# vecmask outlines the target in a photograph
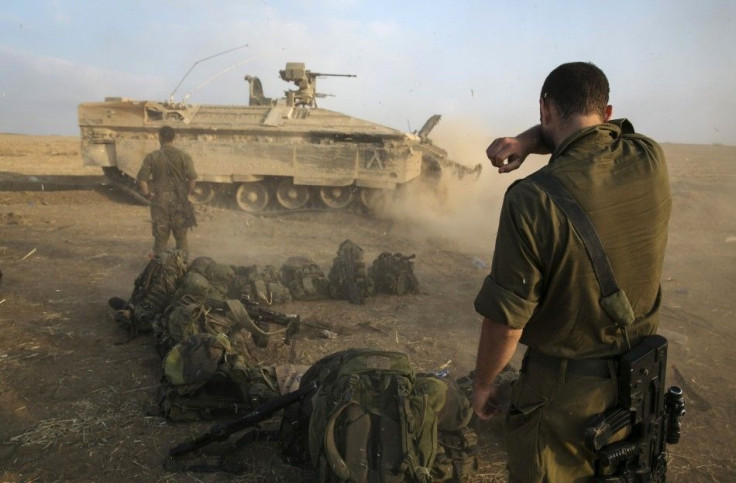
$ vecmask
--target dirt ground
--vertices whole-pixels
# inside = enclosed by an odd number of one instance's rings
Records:
[[[81,166],[78,138],[0,135],[0,424],[0,481],[301,481],[301,473],[282,463],[274,443],[258,443],[228,454],[248,467],[244,475],[185,473],[164,468],[169,448],[211,427],[208,423],[174,424],[145,412],[153,403],[161,371],[151,335],[120,344],[127,336],[112,320],[107,301],[110,296],[129,297],[135,278],[147,263],[152,240],[147,207],[132,204],[104,182],[100,170]],[[480,322],[472,303],[490,262],[501,195],[514,176],[501,177],[487,166],[475,186],[448,189],[446,203],[440,207],[428,200],[413,200],[407,210],[376,218],[355,212],[314,212],[276,216],[254,216],[226,208],[198,207],[199,227],[191,233],[193,256],[206,255],[229,265],[280,265],[291,255],[308,255],[327,272],[340,242],[348,238],[362,246],[368,262],[384,251],[416,255],[415,270],[421,286],[420,295],[371,297],[360,307],[344,301],[299,302],[273,308],[332,326],[339,335],[334,339],[308,338],[297,341],[294,362],[308,364],[321,356],[346,347],[369,346],[406,351],[418,370],[434,370],[447,363],[454,377],[464,375],[473,367]],[[681,443],[670,447],[669,481],[736,481],[734,422],[736,415],[733,341],[736,282],[736,146],[664,145],[669,161],[674,207],[663,281],[663,318],[660,332],[670,339],[668,383],[682,386],[688,401]],[[471,481],[506,481],[500,421],[476,425],[481,441],[480,472]],[[273,342],[259,354],[266,360],[287,360],[291,349]]]

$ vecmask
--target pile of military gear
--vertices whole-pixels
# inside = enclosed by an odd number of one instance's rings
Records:
[[[477,470],[477,436],[469,426],[472,410],[470,402],[456,384],[435,374],[415,374],[406,354],[372,349],[348,349],[323,358],[310,367],[302,377],[300,389],[270,401],[255,411],[231,423],[214,426],[211,431],[196,439],[176,446],[170,452],[171,457],[178,457],[215,441],[223,441],[236,432],[251,428],[284,407],[278,436],[284,457],[289,463],[312,469],[317,475],[318,481],[402,481],[419,482],[460,481]]]
[[[331,297],[335,299],[345,299],[354,304],[362,304],[365,298],[378,293],[402,295],[419,293],[419,284],[414,272],[413,260],[415,255],[406,256],[400,253],[382,252],[373,262],[367,270],[363,258],[363,249],[352,241],[346,239],[340,245],[329,273],[329,292]]]
[[[116,310],[115,315],[116,321],[126,328],[131,335],[151,332],[155,321],[169,304],[180,279],[187,269],[187,256],[182,250],[170,250],[157,255],[151,259],[145,268],[135,280],[132,294],[128,302],[116,297],[111,298],[108,304]]]
[[[245,285],[263,277],[251,278],[238,277],[235,267],[218,263],[207,257],[196,258],[190,265],[182,251],[172,250],[161,254],[153,258],[136,280],[133,293],[128,303],[114,297],[109,304],[117,309],[114,318],[136,333],[152,332],[157,340],[156,345],[163,362],[163,377],[161,382],[159,404],[162,415],[174,420],[208,419],[224,414],[234,414],[256,407],[280,394],[274,366],[262,365],[251,353],[253,340],[284,332],[286,328],[273,332],[264,331],[250,316],[246,304],[253,310],[259,306],[250,302],[238,291]],[[298,321],[298,317],[272,312],[279,321]],[[265,314],[260,310],[257,314],[261,321]]]
[[[128,301],[113,297],[109,303],[115,309],[114,318],[134,336],[153,332],[164,369],[160,401],[161,413],[172,420],[211,418],[225,411],[239,412],[280,395],[274,367],[266,367],[253,355],[254,347],[266,347],[271,336],[280,335],[288,343],[303,323],[298,315],[285,314],[269,309],[271,305],[286,303],[292,300],[346,299],[353,303],[362,303],[364,298],[375,294],[373,276],[381,293],[416,293],[418,284],[413,273],[412,257],[383,252],[367,271],[362,248],[347,239],[339,247],[328,276],[308,257],[290,257],[278,271],[273,265],[234,266],[217,262],[209,257],[199,257],[189,262],[183,250],[169,250],[153,257],[135,281],[133,292]]]
[[[220,263],[208,257],[199,257],[189,263],[183,251],[173,250],[154,257],[136,279],[130,300],[110,299],[116,319],[135,334],[153,333],[162,362],[163,374],[159,391],[159,413],[172,420],[187,421],[247,415],[225,425],[219,424],[203,437],[171,450],[174,457],[249,427],[285,408],[278,434],[284,456],[288,461],[319,473],[320,480],[458,481],[478,468],[475,453],[477,437],[468,425],[473,412],[467,397],[456,384],[437,375],[414,373],[406,354],[368,349],[350,349],[327,356],[308,368],[289,364],[267,365],[256,359],[256,348],[265,346],[273,335],[286,335],[293,327],[302,324],[300,317],[272,311],[271,305],[295,300],[316,300],[332,297],[358,303],[375,292],[399,294],[416,293],[418,285],[413,272],[412,256],[382,253],[368,269],[363,260],[363,250],[348,239],[340,245],[328,277],[307,257],[290,257],[278,271],[272,266],[238,267]]]
[[[188,420],[210,418],[225,414],[234,414],[251,409],[279,395],[277,381],[272,367],[265,366],[253,356],[249,342],[271,335],[253,321],[243,303],[234,292],[237,278],[233,267],[208,260],[196,259],[181,279],[171,303],[155,327],[159,351],[163,358],[164,375],[160,390],[160,407],[163,415],[172,420]]]
[[[163,311],[174,301],[203,302],[207,297],[222,300],[230,298],[244,299],[269,306],[297,300],[304,301],[332,298],[361,305],[366,297],[379,293],[401,295],[419,293],[419,284],[414,272],[414,255],[407,256],[400,253],[383,252],[367,267],[363,259],[363,248],[351,241],[346,239],[339,246],[328,277],[312,259],[302,256],[289,257],[278,271],[272,264],[261,267],[255,265],[238,267],[217,263],[209,257],[198,257],[188,266],[185,254],[179,250],[166,251],[153,257],[145,269],[136,279],[132,296],[127,302],[119,298],[110,299],[110,305],[117,310],[116,319],[134,334],[150,332]],[[185,275],[184,282],[178,282]]]

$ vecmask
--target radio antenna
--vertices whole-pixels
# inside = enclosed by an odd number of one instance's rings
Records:
[[[248,47],[248,43],[240,46],[233,48],[227,50],[207,57],[199,60],[194,63],[186,73],[169,96],[169,101],[173,103],[174,95],[185,79],[196,66],[200,63],[211,59],[243,48]]]
[[[191,92],[187,93],[182,99],[183,102],[186,103],[190,96],[214,80],[238,66],[242,65],[261,58],[266,57],[266,55],[262,55],[240,61],[228,67],[217,73],[203,82],[199,85]]]

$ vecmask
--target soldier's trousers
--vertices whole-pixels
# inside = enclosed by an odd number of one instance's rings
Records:
[[[185,218],[181,207],[175,197],[174,193],[160,193],[151,205],[152,232],[154,239],[153,251],[157,254],[166,250],[169,238],[173,234],[176,244],[176,248],[180,249],[186,253],[189,253],[189,246],[187,236],[187,228],[185,228]]]
[[[531,362],[527,352],[519,379],[512,386],[511,405],[506,415],[504,433],[508,455],[509,478],[511,482],[578,482],[589,481],[594,474],[594,454],[584,447],[584,434],[591,417],[615,406],[618,391],[615,364],[611,363],[607,374],[585,375],[568,371],[567,363],[545,365]]]

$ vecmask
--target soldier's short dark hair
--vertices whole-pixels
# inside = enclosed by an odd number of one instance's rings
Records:
[[[580,62],[561,64],[548,75],[542,87],[541,96],[543,100],[552,99],[564,118],[574,114],[598,114],[604,117],[609,98],[609,84],[604,72],[592,63]]]
[[[169,126],[162,126],[159,131],[159,140],[162,142],[172,142],[175,136],[175,132],[173,128]]]

